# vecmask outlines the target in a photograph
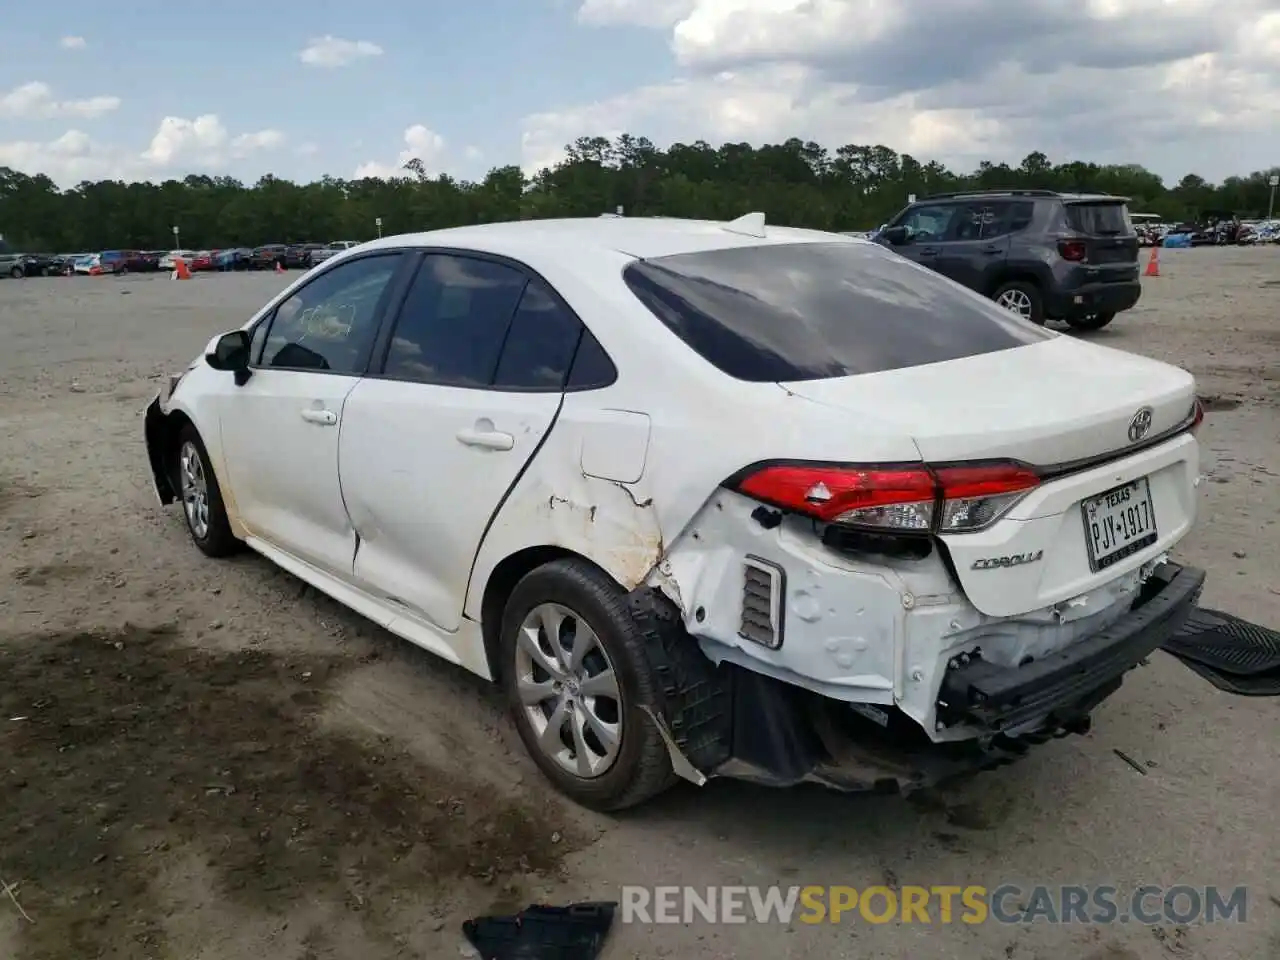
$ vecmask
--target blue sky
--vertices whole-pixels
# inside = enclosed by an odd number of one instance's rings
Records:
[[[388,172],[415,155],[430,169],[476,179],[493,165],[554,163],[563,144],[579,135],[633,132],[665,145],[675,139],[771,141],[796,136],[829,144],[875,143],[963,167],[991,157],[1017,162],[1030,149],[1044,149],[1052,158],[1144,163],[1170,179],[1192,170],[1213,179],[1280,161],[1280,17],[1266,0],[1077,0],[973,0],[941,6],[941,0],[497,0],[413,2],[311,0],[284,8],[239,0],[207,5],[120,5],[68,0],[47,13],[5,18],[0,26],[0,164],[49,174],[62,184],[106,176],[155,179],[192,172],[227,173],[251,180],[266,171],[298,179]]]

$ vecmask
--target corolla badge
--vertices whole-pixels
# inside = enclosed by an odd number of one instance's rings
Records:
[[[1043,550],[1009,555],[984,558],[979,559],[973,562],[971,569],[976,570],[1004,569],[1040,561],[1043,557]]]
[[[1128,438],[1131,443],[1137,443],[1147,436],[1152,426],[1154,411],[1149,407],[1141,407],[1131,419],[1127,431]]]

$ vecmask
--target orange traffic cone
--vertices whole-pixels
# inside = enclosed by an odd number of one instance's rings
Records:
[[[192,278],[189,270],[184,259],[179,258],[174,261],[175,267],[172,275],[172,279],[184,280],[188,280]]]
[[[1160,277],[1159,266],[1159,246],[1152,246],[1149,259],[1144,272],[1144,276],[1149,277]]]
[[[283,264],[279,261],[276,261],[275,268],[275,272],[278,274],[283,274],[285,271]]]

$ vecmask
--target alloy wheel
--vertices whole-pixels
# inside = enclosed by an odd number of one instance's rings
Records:
[[[604,775],[616,762],[623,737],[623,707],[614,665],[596,633],[579,614],[560,604],[542,603],[533,608],[520,625],[515,651],[516,688],[522,705],[537,740],[538,748],[567,772],[586,781]]]
[[[194,444],[188,441],[182,445],[180,453],[180,481],[184,510],[189,527],[197,539],[204,539],[209,534],[209,501],[207,481],[201,456]]]
[[[1032,315],[1032,300],[1023,290],[1011,289],[1003,292],[998,296],[995,302],[999,305],[1017,314],[1025,319],[1029,319]]]

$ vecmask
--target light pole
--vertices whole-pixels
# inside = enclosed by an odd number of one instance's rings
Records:
[[[173,225],[171,229],[174,239],[174,249],[180,249],[180,243],[179,239],[180,235],[180,231],[179,226]]]
[[[378,238],[382,238],[382,218],[380,217],[375,218],[375,223],[377,230]]]
[[[1280,175],[1272,174],[1269,179],[1270,191],[1270,196],[1268,212],[1268,219],[1273,218],[1276,190],[1278,185],[1280,185]]]

